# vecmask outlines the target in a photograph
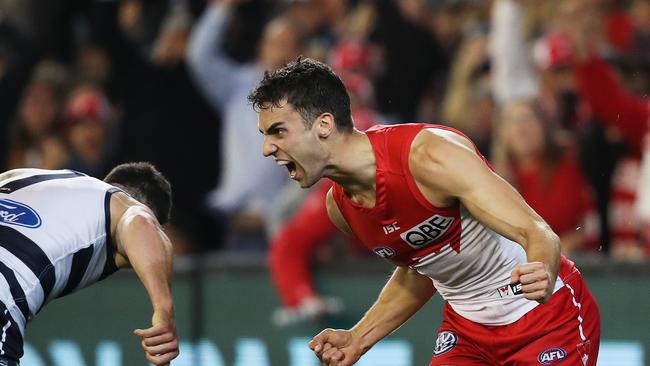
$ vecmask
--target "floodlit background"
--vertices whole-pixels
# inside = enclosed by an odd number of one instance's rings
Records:
[[[350,92],[356,128],[407,122],[428,122],[452,126],[469,135],[494,166],[550,224],[561,237],[564,253],[578,264],[600,305],[603,318],[600,366],[650,366],[650,263],[650,0],[103,0],[0,0],[0,171],[19,167],[70,168],[101,178],[118,162],[152,161],[173,183],[174,216],[167,230],[177,250],[175,293],[182,356],[173,365],[232,366],[317,366],[305,343],[323,327],[350,327],[374,301],[392,267],[351,240],[340,236],[326,218],[324,199],[327,181],[305,192],[289,182],[286,171],[262,155],[256,115],[245,99],[266,69],[274,69],[302,54],[328,63],[341,76]],[[98,366],[145,365],[138,339],[129,332],[149,322],[149,301],[134,275],[126,273],[49,305],[28,328],[24,366]],[[360,366],[426,366],[434,349],[442,302],[438,295],[407,324],[361,359]]]

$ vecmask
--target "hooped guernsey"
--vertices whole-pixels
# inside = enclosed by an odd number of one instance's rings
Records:
[[[50,300],[61,297],[100,280],[117,270],[113,257],[115,249],[111,243],[110,202],[111,195],[119,189],[102,181],[71,170],[16,169],[0,176],[0,301],[24,335],[25,324]]]
[[[333,197],[347,223],[361,242],[378,255],[398,265],[406,265],[431,278],[436,289],[455,311],[466,319],[485,325],[504,325],[513,323],[537,306],[538,302],[525,299],[519,285],[510,283],[511,273],[516,266],[527,262],[526,252],[519,244],[496,233],[480,222],[459,202],[447,207],[435,207],[426,199],[417,186],[409,168],[409,158],[412,141],[422,129],[429,128],[450,131],[466,137],[460,132],[448,127],[428,124],[404,124],[391,126],[375,126],[366,131],[373,148],[376,160],[376,202],[372,208],[357,204],[350,199],[339,184],[333,184]],[[571,261],[562,256],[560,269],[554,288],[554,293],[564,286],[562,279],[577,270]],[[476,152],[490,169],[490,165],[475,147]]]

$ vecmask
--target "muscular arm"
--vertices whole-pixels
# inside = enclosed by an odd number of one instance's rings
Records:
[[[393,274],[381,292],[378,299],[359,322],[349,331],[326,329],[319,334],[310,342],[309,346],[326,365],[348,366],[355,362],[376,343],[399,327],[421,308],[435,293],[435,289],[431,280],[408,267],[397,267]]]
[[[544,302],[551,296],[560,264],[560,240],[543,219],[528,206],[520,195],[504,180],[491,170],[478,155],[473,146],[466,138],[449,131],[428,129],[419,133],[412,145],[409,163],[411,171],[421,191],[433,203],[451,199],[458,199],[474,217],[498,233],[518,243],[526,250],[528,263],[517,267],[512,275],[513,282],[522,282],[525,298]]]
[[[171,281],[173,249],[170,241],[164,233],[152,212],[147,208],[139,204],[135,204],[128,207],[121,216],[116,227],[116,241],[117,247],[116,262],[119,267],[132,267],[135,271],[147,291],[153,307],[152,327],[145,329],[137,329],[134,333],[139,336],[143,337],[143,346],[148,360],[156,365],[166,365],[178,355],[178,343],[175,328],[173,300],[171,292]]]
[[[364,352],[403,324],[425,304],[435,293],[435,289],[430,278],[420,274],[411,268],[399,266],[395,271],[381,292],[377,300],[364,316],[351,330],[355,338],[359,339]]]
[[[360,321],[350,331],[326,329],[319,334],[310,342],[309,346],[326,365],[335,365],[340,366],[351,365],[355,362],[376,343],[399,327],[423,306],[435,294],[435,289],[431,280],[408,267],[397,267],[393,274],[381,292],[377,300]],[[333,223],[343,232],[352,234],[350,227],[346,222],[333,198],[331,188],[327,196],[327,203],[328,213]]]

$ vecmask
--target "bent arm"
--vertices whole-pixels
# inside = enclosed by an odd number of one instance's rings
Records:
[[[545,266],[548,278],[539,280],[548,282],[543,294],[533,290],[525,297],[543,302],[550,297],[558,273],[560,261],[560,244],[558,236],[552,231],[547,223],[530,207],[513,187],[491,170],[479,156],[471,143],[466,138],[449,131],[424,130],[418,134],[413,142],[410,159],[410,168],[419,187],[427,198],[434,197],[434,194],[442,194],[459,200],[473,216],[499,234],[518,243],[526,250],[528,263],[540,262]]]
[[[538,82],[530,61],[530,50],[524,39],[524,22],[523,7],[520,2],[513,0],[498,0],[492,4],[492,30],[490,34],[490,57],[493,67],[492,88],[495,98],[500,105],[504,105],[509,102],[524,99],[534,98],[538,92]]]
[[[241,73],[242,67],[226,56],[222,50],[224,34],[232,11],[230,5],[222,3],[214,3],[207,6],[199,21],[195,26],[190,37],[187,54],[187,62],[195,82],[212,103],[216,103],[222,109],[236,87],[237,79]]]
[[[147,291],[155,311],[163,311],[169,314],[173,314],[173,301],[171,291],[171,279],[173,255],[173,249],[170,241],[163,231],[153,214],[145,208],[138,206],[131,206],[125,211],[117,225],[116,232],[116,237],[118,258],[117,262],[119,267],[132,267],[135,271]]]
[[[395,271],[381,292],[377,300],[358,323],[350,330],[355,341],[359,343],[364,353],[380,340],[402,325],[426,303],[435,293],[435,289],[430,278],[420,274],[411,268],[399,266]]]

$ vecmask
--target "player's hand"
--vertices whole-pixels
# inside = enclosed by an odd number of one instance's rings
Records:
[[[546,302],[552,294],[555,283],[551,283],[551,275],[546,264],[539,262],[532,262],[519,265],[511,272],[511,284],[521,283],[524,296],[526,299],[538,301],[540,303]]]
[[[143,338],[142,342],[142,346],[145,352],[145,356],[148,361],[157,366],[168,366],[172,360],[179,355],[179,344],[176,332],[173,312],[155,311],[152,318],[152,327],[145,329],[138,329],[134,330],[134,334]]]
[[[310,341],[309,346],[325,366],[348,366],[352,365],[363,355],[364,351],[358,341],[354,337],[352,332],[345,330],[341,330],[325,329],[316,336]]]

